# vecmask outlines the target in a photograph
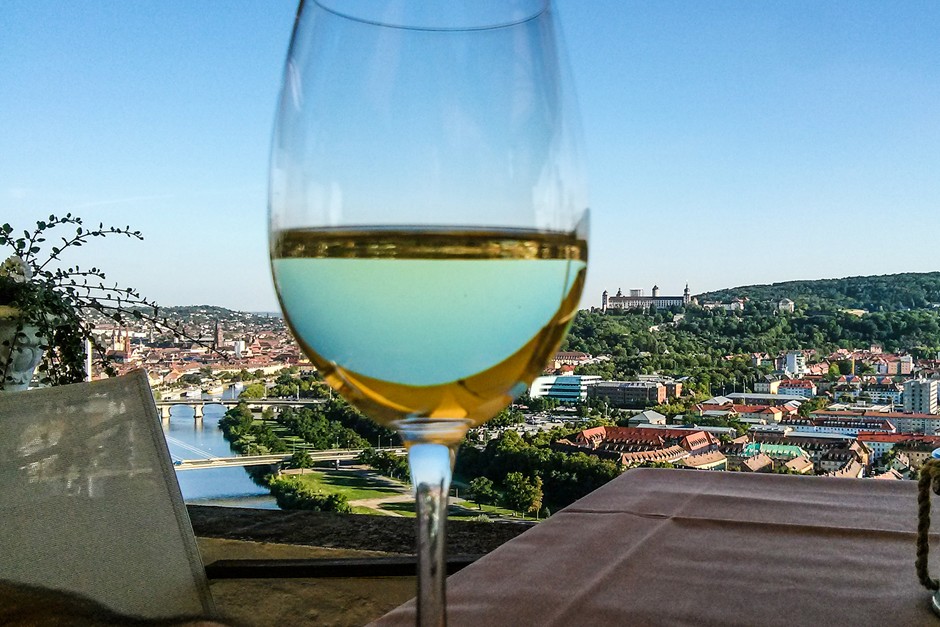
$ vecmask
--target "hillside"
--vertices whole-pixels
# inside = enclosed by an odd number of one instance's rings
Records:
[[[927,308],[940,302],[940,272],[910,273],[814,280],[791,281],[764,285],[743,286],[705,293],[698,296],[699,301],[725,301],[737,297],[745,297],[758,301],[777,301],[785,297],[810,308],[837,308],[864,309],[870,311],[891,311]]]

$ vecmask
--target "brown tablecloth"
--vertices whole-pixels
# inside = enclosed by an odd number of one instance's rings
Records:
[[[700,625],[870,626],[940,625],[930,609],[930,595],[915,576],[916,483],[699,471],[638,469],[626,473],[448,579],[448,619],[450,627],[514,625]],[[414,625],[414,605],[411,601],[378,620],[377,625]]]

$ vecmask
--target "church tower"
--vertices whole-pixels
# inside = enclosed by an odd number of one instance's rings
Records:
[[[686,305],[690,304],[691,300],[690,290],[687,282],[683,294],[683,301]]]
[[[218,320],[215,320],[214,331],[213,335],[212,348],[216,350],[220,349],[223,343],[223,337]]]
[[[605,313],[608,307],[608,291],[604,290],[602,294],[601,308]]]

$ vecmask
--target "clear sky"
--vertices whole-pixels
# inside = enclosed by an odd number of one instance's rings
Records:
[[[936,248],[940,227],[940,1],[893,2],[798,0],[777,1],[557,0],[580,102],[592,206],[591,264],[584,306],[599,304],[601,290],[660,287],[663,294],[678,294],[688,281],[693,293],[751,283],[940,269]],[[294,1],[1,0],[0,5],[0,219],[24,228],[50,213],[74,212],[92,222],[127,224],[144,232],[145,242],[101,241],[74,260],[99,265],[117,282],[135,287],[164,305],[205,303],[256,311],[277,309],[266,258],[266,197],[268,148],[281,71],[296,8]]]

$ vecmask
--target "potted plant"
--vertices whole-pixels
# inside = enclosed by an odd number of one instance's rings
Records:
[[[99,237],[116,236],[143,239],[139,231],[99,224],[97,228],[86,228],[81,218],[67,214],[63,218],[51,214],[47,220],[37,221],[35,229],[16,233],[10,224],[0,225],[0,249],[6,248],[10,254],[0,266],[0,391],[26,389],[35,372],[40,384],[53,385],[83,381],[86,375],[86,345],[91,346],[95,361],[109,376],[115,373],[103,347],[93,333],[94,324],[89,316],[96,312],[119,324],[131,319],[150,323],[184,337],[180,327],[164,318],[159,318],[156,304],[144,298],[134,289],[105,285],[106,276],[99,268],[61,267],[62,255],[68,250],[83,246]],[[54,233],[69,233],[46,241]]]

